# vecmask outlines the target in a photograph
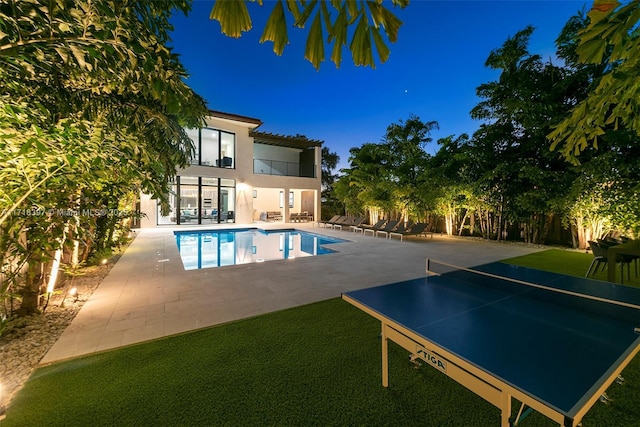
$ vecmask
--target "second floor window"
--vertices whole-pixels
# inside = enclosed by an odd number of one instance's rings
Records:
[[[235,134],[212,128],[203,128],[201,129],[190,129],[186,131],[193,141],[196,148],[194,157],[192,159],[191,164],[196,165],[229,168],[235,168]]]

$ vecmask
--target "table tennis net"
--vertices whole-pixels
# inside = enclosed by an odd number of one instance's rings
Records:
[[[462,281],[478,286],[484,286],[493,290],[498,289],[510,295],[517,295],[544,301],[553,304],[557,304],[591,312],[595,314],[620,319],[632,320],[637,322],[640,317],[640,300],[637,304],[606,298],[600,295],[579,292],[575,290],[562,288],[562,278],[569,276],[558,275],[557,284],[546,283],[542,284],[529,282],[515,278],[502,276],[474,269],[462,267],[451,264],[430,259],[426,259],[426,268],[428,275],[444,276],[449,279]],[[608,286],[605,282],[601,286]]]
[[[463,281],[478,286],[483,286],[494,289],[499,289],[509,294],[518,294],[534,290],[537,285],[533,283],[528,282],[481,271],[434,260],[427,258],[427,273],[430,275],[445,275],[448,280],[456,280]]]
[[[451,264],[446,263],[427,258],[426,261],[426,269],[428,273],[436,274],[438,275],[450,273],[458,271],[472,271],[472,270],[462,267]]]

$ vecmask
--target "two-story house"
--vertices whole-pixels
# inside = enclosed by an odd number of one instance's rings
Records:
[[[140,208],[146,215],[141,221],[141,227],[152,227],[166,225],[185,225],[231,223],[249,224],[262,221],[277,221],[286,222],[292,219],[312,220],[319,219],[321,190],[321,141],[298,137],[277,135],[261,132],[256,129],[263,124],[259,119],[210,110],[204,128],[187,130],[197,150],[190,166],[179,171],[172,184],[172,190],[169,196],[171,211],[168,215],[162,215],[157,202],[146,195],[141,196]]]

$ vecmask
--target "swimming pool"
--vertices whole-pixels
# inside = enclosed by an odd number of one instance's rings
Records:
[[[177,245],[185,270],[217,267],[321,255],[336,252],[324,245],[346,242],[346,240],[294,229],[264,230],[254,228],[240,229],[189,231],[175,231]]]

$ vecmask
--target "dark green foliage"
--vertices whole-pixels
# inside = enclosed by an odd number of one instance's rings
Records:
[[[531,243],[570,244],[574,247],[585,248],[589,239],[600,238],[611,231],[633,237],[640,231],[637,194],[640,189],[640,156],[637,133],[622,121],[607,122],[598,135],[598,147],[583,148],[572,157],[580,162],[568,162],[567,157],[553,151],[548,136],[554,125],[568,118],[575,106],[588,97],[607,71],[604,64],[581,63],[578,58],[578,38],[590,21],[580,13],[568,21],[557,40],[558,61],[547,60],[529,50],[529,42],[535,30],[529,26],[518,32],[488,54],[485,66],[500,73],[495,80],[481,84],[476,91],[481,100],[471,111],[471,117],[483,121],[472,135],[451,135],[438,140],[439,150],[432,157],[423,150],[430,130],[438,126],[435,122],[421,122],[413,115],[405,122],[390,125],[381,143],[366,143],[351,150],[350,167],[336,184],[336,195],[350,208],[394,215],[399,211],[421,221],[429,219],[433,227],[443,222],[446,234],[470,233],[492,239],[522,240]],[[604,116],[597,105],[592,105],[589,115]],[[566,228],[558,233],[557,226],[561,221]]]
[[[118,235],[123,229],[122,218],[82,213],[107,210],[115,211],[133,208],[119,204],[132,194],[148,193],[166,206],[171,179],[179,168],[187,165],[194,148],[183,127],[199,127],[207,111],[204,101],[185,84],[186,71],[168,45],[172,13],[189,11],[190,3],[183,0],[153,2],[92,0],[58,1],[35,0],[0,2],[0,180],[0,265],[3,271],[28,262],[22,305],[25,313],[35,312],[43,276],[48,274],[47,261],[70,240],[82,241],[87,258],[94,244],[98,252],[117,246]],[[0,283],[0,299],[8,286],[15,288],[24,285],[13,275],[10,284]]]

